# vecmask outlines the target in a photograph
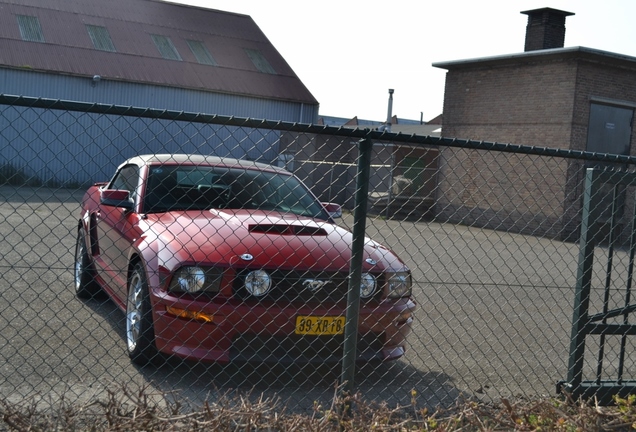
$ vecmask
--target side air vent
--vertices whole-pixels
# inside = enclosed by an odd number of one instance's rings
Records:
[[[325,230],[319,227],[297,225],[277,224],[260,224],[256,225],[249,225],[249,233],[273,234],[284,235],[309,236],[326,236],[327,234]]]

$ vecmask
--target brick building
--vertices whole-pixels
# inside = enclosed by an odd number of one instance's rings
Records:
[[[636,133],[632,127],[633,112],[636,107],[636,58],[583,47],[564,48],[565,20],[572,13],[547,8],[523,12],[528,15],[525,51],[517,54],[437,63],[432,66],[447,70],[444,103],[443,136],[567,149],[635,155]],[[436,209],[438,219],[562,238],[577,237],[581,198],[581,180],[585,166],[577,161],[445,148],[442,153]]]

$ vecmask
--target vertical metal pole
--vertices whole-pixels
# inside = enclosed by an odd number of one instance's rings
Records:
[[[387,200],[386,207],[386,213],[385,215],[386,219],[390,219],[391,215],[390,209],[393,196],[392,195],[392,187],[394,180],[393,176],[395,167],[395,154],[396,148],[393,144],[391,147],[391,163],[389,175],[389,180]]]
[[[634,206],[631,223],[630,248],[628,273],[625,297],[625,307],[629,306],[631,302],[632,286],[632,282],[634,275],[634,267],[636,251],[636,206]],[[626,342],[627,338],[624,334],[621,338],[621,345],[619,357],[618,376],[618,384],[622,383],[623,378]],[[625,313],[623,319],[623,324],[625,325],[629,324],[629,313]]]
[[[577,274],[572,330],[570,344],[570,353],[568,367],[568,382],[571,391],[575,396],[580,392],[583,375],[585,344],[585,328],[588,323],[591,284],[593,273],[594,251],[598,238],[599,227],[598,226],[600,210],[598,206],[599,199],[598,194],[600,188],[594,169],[587,169],[586,173],[582,214],[579,259]]]
[[[384,130],[391,133],[392,117],[393,97],[394,89],[389,89],[389,95],[388,108],[386,125]]]
[[[603,314],[607,314],[609,309],[609,305],[611,293],[613,265],[614,249],[617,235],[616,230],[616,221],[618,218],[619,203],[618,205],[619,193],[619,185],[614,185],[612,189],[612,200],[610,221],[608,245],[608,253],[604,291],[603,310]],[[601,334],[597,361],[596,384],[601,386],[605,350],[606,334]],[[602,318],[602,324],[607,324],[607,318]]]
[[[329,189],[328,197],[330,202],[335,200],[334,195],[333,197],[334,184],[333,179],[334,181],[334,172],[337,166],[335,163],[332,163],[330,172]]]
[[[371,154],[373,145],[372,141],[368,139],[363,139],[358,142],[359,152],[357,167],[352,246],[352,253],[350,267],[345,327],[344,332],[344,342],[340,388],[341,395],[352,394],[354,386],[355,362],[357,354],[357,340],[360,300],[360,290],[365,238],[367,210],[368,204],[368,186],[370,175]]]

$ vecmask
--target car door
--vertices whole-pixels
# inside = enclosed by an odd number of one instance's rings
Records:
[[[123,301],[125,300],[127,287],[128,256],[132,244],[138,236],[137,232],[139,219],[137,213],[128,209],[106,205],[100,203],[96,218],[96,224],[99,246],[99,258],[96,262],[100,269],[104,279],[114,293]],[[107,187],[109,189],[128,190],[132,199],[136,202],[137,189],[140,179],[138,165],[128,165],[121,168]]]

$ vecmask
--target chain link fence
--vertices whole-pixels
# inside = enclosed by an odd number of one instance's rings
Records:
[[[295,217],[294,203],[285,209],[248,208],[249,197],[237,206],[210,204],[225,225],[219,228],[238,250],[258,234],[241,239],[237,233],[242,223],[275,219],[259,236],[277,235],[282,256],[270,279],[227,270],[241,267],[229,262],[216,277],[253,278],[252,293],[297,274],[302,284],[321,290],[323,279],[339,278],[338,288],[325,297],[304,297],[296,292],[255,300],[235,288],[206,298],[225,312],[234,307],[232,328],[205,323],[205,317],[187,308],[173,313],[171,325],[160,329],[164,345],[178,348],[143,367],[128,358],[131,329],[138,329],[126,306],[127,293],[76,298],[77,232],[90,217],[82,197],[93,182],[110,182],[118,166],[131,157],[148,154],[198,154],[269,164],[292,171],[322,202],[341,204],[342,214],[334,223],[348,232],[363,229],[363,235],[389,248],[376,247],[376,257],[399,257],[412,273],[412,298],[390,298],[380,276],[380,287],[368,294],[368,272],[353,283],[362,286],[353,390],[369,400],[394,405],[450,406],[460,398],[538,397],[555,394],[557,381],[567,379],[579,256],[585,169],[601,161],[631,164],[631,158],[527,147],[203,115],[3,96],[0,101],[0,286],[0,347],[0,396],[8,400],[90,400],[124,384],[148,388],[159,398],[171,398],[191,407],[236,391],[249,397],[279,398],[290,409],[303,413],[329,404],[342,383],[344,318],[349,275],[308,274],[298,255],[308,253],[316,266],[332,267],[324,259],[346,260],[308,233],[273,232]],[[631,265],[629,248],[609,248],[602,240],[594,250],[598,264],[612,252],[612,280],[618,287],[630,285]],[[182,224],[187,215],[148,211],[134,204],[145,192],[146,174],[140,173],[129,212],[140,212],[137,224]],[[634,201],[632,184],[621,189],[621,245],[629,238]],[[218,356],[215,361],[193,361],[192,339],[201,343],[200,358],[222,345],[235,357]],[[625,345],[603,344],[605,367],[611,373]],[[200,219],[181,226],[182,247],[205,229]],[[298,318],[332,317],[323,329],[299,331]],[[605,273],[602,263],[592,283],[592,303],[603,300]],[[360,194],[361,141],[367,145],[368,193]],[[215,182],[202,173],[181,175],[181,183],[210,188]],[[635,367],[629,350],[620,379],[631,380]],[[122,239],[109,235],[109,247],[126,260]],[[160,274],[156,294],[165,296],[172,274]],[[184,336],[184,329],[192,330],[189,349],[179,352],[179,347]],[[596,377],[596,359],[585,362],[584,375]],[[198,283],[201,274],[192,273],[179,279],[185,284]],[[92,241],[113,233],[87,228]],[[266,326],[251,317],[255,312],[272,319]],[[102,274],[100,281],[117,286],[116,276]],[[99,254],[93,243],[84,243],[94,261]],[[399,313],[387,306],[414,301]],[[325,225],[303,219],[301,226],[315,228]],[[603,343],[590,336],[586,350]],[[631,302],[623,289],[616,302]],[[285,239],[299,249],[285,252]],[[342,243],[351,244],[350,234],[340,234]],[[224,187],[238,186],[240,175]],[[267,195],[273,200],[282,184]],[[235,286],[235,280],[224,280],[220,283]],[[128,271],[127,286],[135,286]],[[245,191],[255,183],[240,184]]]

